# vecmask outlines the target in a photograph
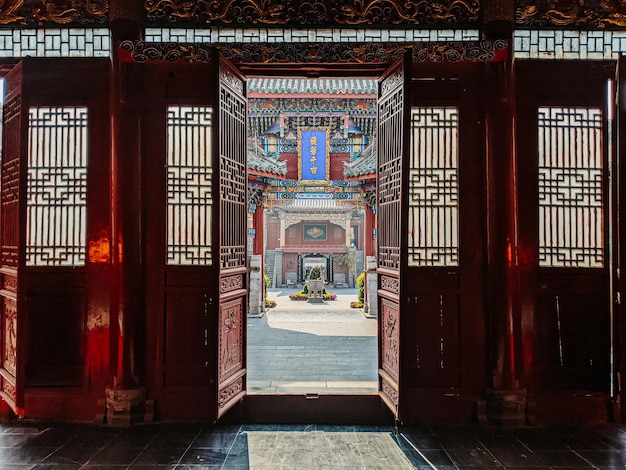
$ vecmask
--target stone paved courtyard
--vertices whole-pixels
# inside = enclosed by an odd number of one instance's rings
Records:
[[[248,318],[248,393],[377,393],[377,320],[365,318],[359,309],[350,308],[350,302],[357,300],[357,289],[338,289],[332,290],[337,296],[337,300],[320,303],[309,303],[305,301],[291,301],[288,296],[298,289],[274,288],[269,291],[268,298],[277,302],[277,306],[267,311],[262,318]]]

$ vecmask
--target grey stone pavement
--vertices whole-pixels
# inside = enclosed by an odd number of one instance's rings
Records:
[[[262,318],[248,318],[248,351],[247,355],[248,375],[248,393],[287,393],[349,394],[360,393],[377,393],[377,320],[365,318],[360,309],[350,308],[350,302],[357,300],[357,289],[328,289],[337,295],[337,300],[320,303],[309,303],[305,301],[291,301],[288,295],[300,289],[273,288],[268,291],[268,298],[277,302],[277,306],[268,310]]]

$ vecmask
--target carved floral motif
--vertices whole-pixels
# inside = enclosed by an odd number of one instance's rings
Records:
[[[235,275],[221,278],[220,283],[220,293],[224,293],[243,288],[243,275]]]
[[[619,0],[580,0],[576,1],[566,0],[516,0],[516,24],[535,27],[546,26],[566,27],[581,26],[593,28],[601,28],[622,27],[626,26],[626,2]]]
[[[120,43],[119,48],[119,57],[121,61],[142,63],[147,62],[181,62],[192,63],[197,62],[208,63],[212,62],[212,58],[214,47],[209,45],[203,44],[149,43],[142,41],[132,41],[128,40]]]
[[[239,43],[215,46],[206,44],[158,43],[147,43],[143,41],[123,41],[119,47],[119,56],[121,61],[142,63],[147,62],[211,62],[214,49],[218,49],[223,57],[235,63],[390,63],[401,58],[411,46],[403,43],[368,43],[360,44],[338,43],[287,44],[263,43]],[[441,62],[480,61],[485,62],[506,60],[508,52],[508,43],[502,40],[492,41],[441,43],[416,43],[412,45],[412,56],[413,62]]]
[[[390,399],[392,403],[396,404],[397,406],[398,402],[398,393],[386,380],[382,379],[381,380],[381,389],[382,393]]]
[[[399,286],[399,281],[397,278],[386,276],[381,276],[381,289],[384,290],[394,293],[399,293],[400,285]]]
[[[16,389],[14,385],[5,378],[2,378],[2,391],[8,395],[11,399],[15,401],[17,398]]]
[[[108,19],[109,0],[68,0],[56,1],[34,0],[8,0],[0,2],[0,24],[5,25],[11,24],[26,25],[44,25],[50,23],[63,25],[72,23],[89,24],[105,23]]]
[[[3,315],[4,321],[3,350],[4,354],[3,363],[3,368],[13,375],[16,375],[17,361],[16,350],[17,342],[17,310],[15,302],[14,300],[5,298]]]
[[[330,24],[353,25],[369,25],[374,24],[401,25],[472,24],[478,21],[480,5],[480,0],[437,0],[433,1],[415,0],[321,0],[313,2],[304,2],[297,0],[201,0],[193,2],[185,0],[145,0],[146,17],[149,21],[184,22],[212,24],[269,25],[326,25]]]
[[[228,386],[220,390],[218,400],[218,405],[221,409],[229,402],[232,397],[243,391],[243,378],[240,378]]]
[[[399,376],[399,313],[398,306],[394,303],[387,300],[383,300],[382,305],[382,333],[381,337],[382,361],[382,367],[390,376],[397,380]]]
[[[504,40],[496,40],[494,41],[462,42],[438,43],[416,43],[413,48],[412,60],[414,63],[423,62],[496,62],[506,60],[508,53],[508,42]]]
[[[222,381],[233,375],[242,368],[242,361],[243,355],[242,346],[243,342],[242,329],[242,299],[238,298],[229,302],[223,303],[220,307],[219,349],[220,354],[219,361],[219,379]]]

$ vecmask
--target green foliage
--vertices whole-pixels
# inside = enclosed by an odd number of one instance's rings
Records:
[[[303,294],[307,294],[308,296],[309,290],[308,292],[308,287],[305,283],[301,292]]]
[[[358,293],[357,297],[359,301],[362,305],[364,301],[365,283],[365,276],[366,276],[365,272],[363,272],[357,277],[356,282],[358,289]]]
[[[264,296],[266,299],[267,295],[267,290],[271,285],[271,280],[267,274],[264,274]]]
[[[319,266],[313,266],[310,271],[309,275],[309,279],[320,279],[321,277],[321,271]]]

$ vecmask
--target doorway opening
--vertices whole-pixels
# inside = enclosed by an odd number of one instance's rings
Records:
[[[248,216],[248,254],[260,258],[260,277],[250,279],[251,301],[260,303],[258,310],[251,306],[248,322],[247,348],[248,394],[378,394],[378,331],[375,306],[369,305],[367,293],[367,258],[375,256],[375,204],[371,197],[376,184],[377,81],[369,78],[260,77],[247,81],[248,118],[248,190],[254,205]],[[254,295],[254,289],[263,289],[262,295]]]

